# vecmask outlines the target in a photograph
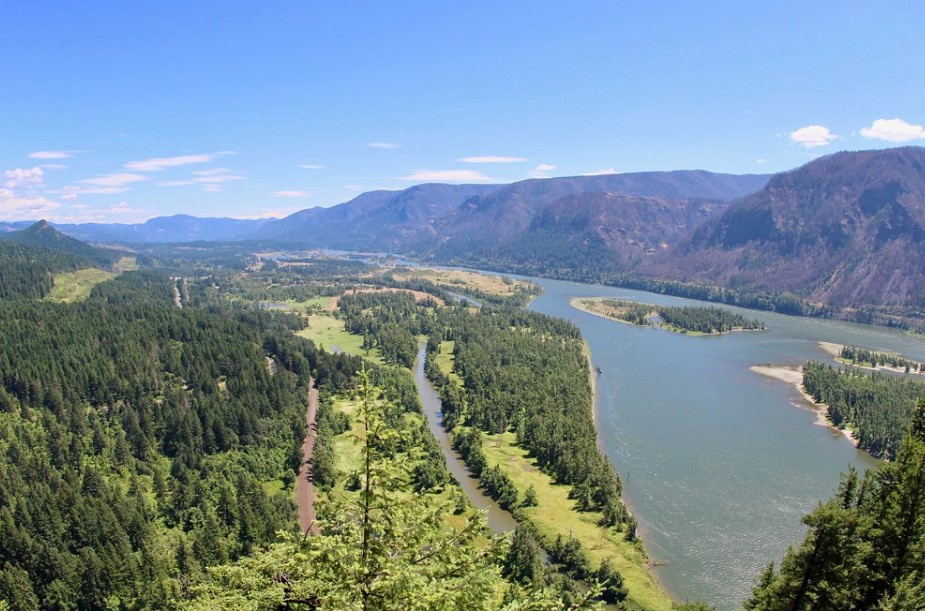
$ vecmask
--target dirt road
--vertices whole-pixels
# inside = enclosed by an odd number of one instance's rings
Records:
[[[315,493],[311,472],[311,462],[316,432],[316,415],[318,403],[318,390],[314,386],[314,382],[310,379],[310,385],[308,407],[306,414],[306,422],[308,431],[302,446],[303,456],[303,463],[295,484],[295,491],[298,508],[298,516],[300,527],[303,533],[314,535],[318,534],[318,529],[314,522],[316,518],[314,509]]]

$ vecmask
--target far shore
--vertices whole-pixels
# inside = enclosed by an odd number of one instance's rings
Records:
[[[828,406],[824,403],[816,402],[803,386],[802,366],[782,365],[776,366],[766,365],[764,366],[751,366],[750,370],[761,375],[792,385],[799,393],[804,400],[813,410],[815,414],[815,424],[827,427],[841,434],[858,448],[858,441],[851,430],[846,428],[840,429],[832,424],[827,416]]]
[[[906,371],[904,368],[894,367],[887,365],[879,365],[875,366],[865,365],[845,359],[839,358],[841,351],[845,346],[841,344],[819,341],[818,347],[831,356],[837,362],[850,365],[857,368],[875,371],[889,371],[894,373],[910,375],[925,375],[921,372],[917,371]]]

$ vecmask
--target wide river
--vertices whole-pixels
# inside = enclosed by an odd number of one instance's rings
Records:
[[[572,297],[607,296],[670,305],[714,305],[637,291],[531,278],[546,290],[529,309],[570,320],[579,326],[592,351],[593,364],[599,368],[597,401],[599,442],[625,480],[624,495],[640,523],[647,551],[659,565],[655,574],[675,599],[703,599],[722,610],[739,608],[761,570],[771,561],[779,562],[787,547],[802,540],[806,530],[800,519],[837,488],[840,473],[852,465],[864,469],[877,463],[829,428],[814,424],[814,415],[793,387],[752,373],[749,366],[765,364],[804,364],[808,359],[831,360],[817,345],[823,341],[894,351],[919,361],[925,360],[925,341],[907,334],[878,327],[729,308],[766,322],[767,331],[708,337],[689,337],[661,330],[634,327],[577,310],[568,304]]]

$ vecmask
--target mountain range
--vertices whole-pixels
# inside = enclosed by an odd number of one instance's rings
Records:
[[[306,209],[282,219],[243,220],[184,216],[160,217],[138,225],[55,225],[64,233],[90,241],[128,243],[254,240],[293,247],[408,253],[424,260],[603,282],[622,274],[750,291],[784,294],[844,309],[880,306],[902,312],[925,310],[925,271],[919,263],[925,254],[925,148],[907,147],[877,151],[844,152],[817,159],[792,171],[774,175],[734,175],[697,171],[651,172],[528,180],[506,185],[461,185],[423,184],[399,191],[373,191],[334,207]],[[20,228],[18,223],[0,223],[0,231]]]

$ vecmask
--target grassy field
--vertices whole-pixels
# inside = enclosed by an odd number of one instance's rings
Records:
[[[460,270],[450,270],[427,268],[414,268],[394,272],[394,277],[398,280],[425,279],[450,290],[465,288],[477,290],[493,295],[508,296],[512,295],[517,286],[530,286],[528,282],[520,280],[514,280],[500,276],[492,275]]]
[[[670,611],[671,601],[646,568],[647,557],[640,546],[626,541],[622,533],[616,533],[611,529],[603,529],[597,524],[602,514],[579,512],[574,509],[575,502],[567,497],[571,486],[554,484],[551,478],[540,470],[524,450],[515,445],[515,434],[507,432],[501,435],[486,435],[483,447],[490,466],[498,464],[518,488],[521,498],[529,486],[533,484],[539,499],[539,506],[524,510],[541,534],[550,541],[561,535],[565,537],[571,535],[580,540],[596,566],[605,556],[611,556],[615,567],[620,571],[629,592],[629,599],[644,609]]]
[[[314,314],[309,316],[309,327],[298,332],[297,334],[313,341],[319,346],[331,351],[337,350],[362,357],[376,364],[381,365],[386,364],[377,349],[369,350],[362,349],[363,337],[349,333],[345,330],[343,321],[329,315]]]
[[[114,271],[120,273],[126,271],[134,271],[139,269],[136,258],[131,256],[123,256],[120,260],[113,265]]]
[[[455,359],[453,352],[455,345],[455,341],[445,341],[441,342],[439,351],[436,362],[441,371],[451,380],[455,383],[461,386],[463,381],[461,377],[453,371],[453,367]]]
[[[55,275],[53,288],[44,299],[51,302],[66,303],[81,301],[87,298],[95,285],[114,278],[117,274],[93,268],[72,272]]]

